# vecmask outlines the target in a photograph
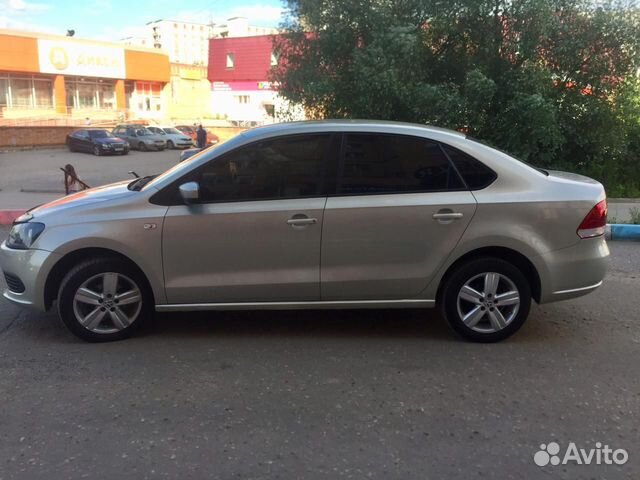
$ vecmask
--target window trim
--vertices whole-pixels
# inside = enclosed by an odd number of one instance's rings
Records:
[[[342,132],[342,139],[339,158],[337,176],[334,193],[327,195],[331,197],[375,196],[388,195],[419,194],[442,193],[469,191],[466,183],[451,160],[442,147],[442,143],[436,140],[426,137],[415,135],[396,133],[362,131],[350,131],[346,132]],[[450,166],[462,182],[463,187],[459,188],[451,188],[432,190],[409,190],[381,192],[355,193],[340,193],[339,191],[342,186],[345,158],[347,138],[348,135],[365,135],[386,136],[405,137],[412,138],[434,143],[439,146]]]
[[[323,135],[328,137],[328,141],[326,150],[322,164],[321,178],[318,184],[318,194],[307,196],[273,197],[269,197],[254,199],[244,199],[222,200],[198,201],[194,206],[220,204],[241,203],[302,199],[325,198],[328,196],[326,186],[330,167],[331,167],[330,157],[332,152],[337,153],[337,146],[335,142],[340,136],[340,132],[328,131],[326,132],[310,132],[304,133],[279,135],[256,140],[242,145],[217,157],[211,159],[199,166],[189,171],[150,197],[149,202],[153,204],[165,206],[190,206],[182,200],[179,194],[179,186],[185,182],[192,181],[191,177],[198,174],[198,172],[214,161],[223,161],[230,155],[241,149],[250,147],[265,141],[272,141],[284,138],[292,138],[304,136],[318,136]]]

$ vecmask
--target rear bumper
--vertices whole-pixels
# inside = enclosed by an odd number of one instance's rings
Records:
[[[547,303],[579,297],[587,294],[598,288],[602,283],[605,277],[610,254],[604,236],[581,240],[573,246],[541,255],[533,259],[541,276],[541,296],[540,303]]]
[[[24,286],[24,292],[14,292],[5,287],[2,295],[8,300],[17,305],[42,311],[46,310],[44,298],[44,289],[47,276],[53,266],[59,260],[60,255],[43,250],[17,250],[8,248],[4,242],[0,246],[0,269],[18,278]]]

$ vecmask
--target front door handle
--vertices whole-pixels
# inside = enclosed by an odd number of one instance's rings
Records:
[[[463,213],[459,212],[439,212],[434,214],[433,214],[432,218],[436,220],[454,220],[458,219],[463,218]]]
[[[286,222],[291,226],[295,228],[296,227],[302,227],[308,225],[317,224],[317,218],[311,218],[303,214],[296,214]]]

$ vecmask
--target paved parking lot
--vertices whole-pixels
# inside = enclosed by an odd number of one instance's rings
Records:
[[[71,153],[65,148],[10,152],[0,153],[0,209],[17,208],[27,208],[56,198],[64,194],[63,173],[58,169],[69,163],[73,165],[81,179],[91,186],[98,186],[133,177],[127,171],[134,170],[141,176],[160,173],[177,163],[179,158],[179,150],[167,150],[160,152],[145,152],[131,151],[128,155],[96,156],[86,153]]]
[[[430,311],[398,311],[229,312],[161,315],[150,328],[134,339],[110,344],[85,344],[69,334],[53,314],[26,313],[0,299],[0,479],[102,478],[106,479],[187,478],[272,478],[499,479],[579,478],[640,479],[640,316],[637,305],[640,288],[640,244],[612,243],[613,264],[604,286],[590,296],[568,302],[533,307],[529,321],[517,336],[502,344],[478,345],[457,341],[437,313]],[[553,441],[594,449],[596,442],[627,450],[630,460],[623,466],[536,466],[532,458],[541,445]]]

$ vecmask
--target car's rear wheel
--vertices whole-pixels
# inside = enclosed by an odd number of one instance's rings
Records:
[[[101,151],[99,146],[95,145],[93,148],[93,154],[97,156],[99,156],[101,155]]]
[[[492,257],[485,257],[472,260],[459,266],[446,277],[441,296],[441,310],[450,325],[459,335],[468,340],[479,342],[496,342],[509,337],[521,328],[528,315],[531,302],[531,290],[527,279],[517,267],[510,263],[501,259]]]
[[[140,142],[138,145],[139,150],[142,151],[147,151],[147,147],[145,143],[144,142]]]
[[[174,149],[175,147],[174,143],[170,140],[168,140],[167,143],[167,149]]]
[[[73,334],[84,340],[94,342],[112,341],[126,338],[136,331],[153,313],[152,296],[146,281],[139,271],[121,259],[99,258],[81,263],[69,271],[62,282],[58,297],[58,315]]]

